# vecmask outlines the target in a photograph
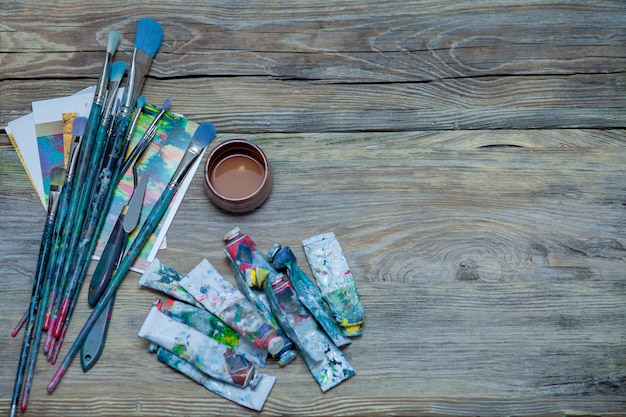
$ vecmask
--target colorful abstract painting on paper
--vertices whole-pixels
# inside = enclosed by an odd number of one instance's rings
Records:
[[[66,167],[64,132],[67,120],[79,116],[87,117],[90,111],[94,93],[94,88],[89,88],[71,96],[33,102],[32,104],[36,138],[44,194],[43,199],[47,207],[50,176],[51,170],[55,167]]]
[[[148,174],[148,184],[138,226],[130,236],[128,247],[131,245],[138,231],[173,175],[198,125],[194,122],[188,120],[181,116],[167,111],[157,125],[156,133],[148,148],[139,162],[138,169],[139,178]],[[201,158],[197,162],[186,179],[186,183],[182,184],[173,201],[159,226],[139,255],[133,267],[135,271],[143,272],[154,258],[164,236],[163,229],[167,229],[173,218],[173,214],[178,207]],[[95,258],[99,257],[103,250],[113,227],[123,207],[131,197],[133,189],[132,171],[130,167],[114,191],[114,197],[94,253]],[[148,103],[144,108],[132,137],[129,152],[135,146],[154,119],[160,109]]]

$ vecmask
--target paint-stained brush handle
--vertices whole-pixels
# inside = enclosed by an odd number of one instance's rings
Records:
[[[41,241],[38,261],[27,319],[28,324],[25,329],[14,386],[10,411],[11,415],[15,415],[20,394],[23,389],[29,354],[31,347],[32,332],[35,328],[35,320],[42,291],[45,277],[46,266],[48,261],[52,241],[51,239],[54,227],[57,202],[54,202],[55,207],[51,207],[45,225]],[[52,192],[49,197],[52,199]],[[52,200],[49,205],[53,204]]]

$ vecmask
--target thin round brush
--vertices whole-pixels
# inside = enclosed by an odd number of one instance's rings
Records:
[[[59,199],[58,208],[58,212],[56,216],[54,228],[51,238],[53,244],[57,242],[56,238],[59,234],[65,218],[70,195],[72,189],[77,157],[86,127],[87,121],[86,117],[79,116],[74,119],[72,127],[72,134],[73,138],[70,149],[68,161],[67,172]],[[27,320],[28,309],[12,333],[13,338],[16,335]]]
[[[58,311],[57,317],[54,323],[53,334],[54,338],[59,338],[63,327],[63,324],[66,319],[73,292],[77,289],[78,281],[73,274],[66,282],[63,292],[63,298],[58,297],[55,306],[55,311]],[[117,61],[112,66],[110,74],[110,83],[109,96],[105,108],[104,115],[111,112],[117,93],[121,81],[126,71],[126,64],[121,61]],[[76,240],[70,242],[70,250],[69,255],[72,256],[78,247],[78,234]],[[71,263],[66,261],[62,276],[67,277],[70,271]],[[97,203],[92,203],[90,207],[92,211],[96,211],[100,209]],[[105,150],[105,160],[102,165],[106,164],[106,157],[114,157],[114,155],[108,155]],[[80,232],[80,229],[75,229],[75,232]]]
[[[87,173],[90,172],[90,158],[94,144],[94,140],[99,127],[104,103],[106,96],[110,73],[110,62],[114,55],[120,40],[120,33],[113,30],[109,32],[106,52],[90,113],[85,130],[83,143],[78,154],[76,169],[76,174],[68,208],[68,216],[63,221],[61,234],[56,239],[51,258],[48,274],[52,276],[54,281],[51,292],[51,298],[49,306],[53,306],[58,291],[59,270],[67,255],[66,248],[78,208],[78,204]],[[49,328],[52,312],[49,308],[44,321],[44,329]]]
[[[10,416],[14,416],[17,410],[17,405],[20,394],[25,387],[24,382],[30,388],[32,377],[30,371],[25,375],[28,357],[31,350],[31,343],[34,329],[37,343],[33,346],[35,355],[36,355],[40,338],[41,328],[35,328],[35,320],[42,292],[42,288],[45,280],[45,275],[46,265],[48,261],[52,239],[51,239],[58,208],[59,199],[66,174],[65,168],[60,167],[56,167],[51,170],[49,200],[47,215],[41,242],[37,267],[35,275],[28,314],[27,326],[24,333],[24,338],[22,344],[10,410]],[[22,403],[24,403],[24,394],[22,398]]]

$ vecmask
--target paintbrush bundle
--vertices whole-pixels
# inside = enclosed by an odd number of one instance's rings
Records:
[[[169,111],[169,99],[160,107],[147,103],[141,91],[153,59],[162,42],[163,34],[160,24],[148,18],[138,20],[130,65],[121,60],[114,61],[121,34],[110,31],[98,84],[70,96],[32,103],[33,112],[8,124],[7,132],[48,214],[42,241],[30,305],[14,331],[14,337],[22,326],[26,326],[11,406],[11,415],[15,415],[19,401],[22,411],[26,408],[38,352],[45,331],[43,350],[50,362],[55,363],[65,336],[91,260],[106,254],[98,281],[99,288],[91,321],[95,322],[104,309],[98,297],[102,295],[110,309],[116,287],[129,269],[143,272],[164,244],[165,233],[183,197],[208,143],[215,135],[215,128],[208,123],[198,124]],[[91,329],[83,329],[67,357],[73,357]],[[106,252],[108,240],[115,240],[121,244]],[[98,335],[100,347],[104,344],[105,331]],[[165,145],[168,153],[159,152]]]

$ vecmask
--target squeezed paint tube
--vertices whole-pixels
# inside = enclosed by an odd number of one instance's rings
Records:
[[[184,277],[177,271],[163,263],[156,257],[139,279],[138,284],[140,286],[156,290],[177,299],[199,307],[202,305],[196,301],[192,295],[179,285],[179,281]]]
[[[282,247],[277,243],[272,246],[267,257],[272,261],[276,269],[286,271],[288,278],[295,290],[298,298],[314,317],[326,333],[337,346],[340,347],[350,344],[351,340],[343,334],[342,330],[333,319],[324,303],[320,290],[304,271],[297,266],[297,261],[295,256],[289,247]]]
[[[138,335],[166,349],[185,360],[208,375],[219,380],[243,387],[250,385],[256,385],[256,367],[240,355],[236,354],[231,347],[221,344],[189,326],[175,320],[160,312],[156,305],[153,305],[140,330]]]
[[[344,334],[348,336],[357,336],[361,334],[365,314],[354,279],[343,253],[342,249],[334,233],[329,232],[313,236],[302,241],[304,251],[318,286],[336,320],[344,329]]]
[[[257,411],[261,410],[275,382],[276,378],[266,374],[258,373],[256,378],[258,382],[254,387],[250,386],[243,388],[212,378],[188,362],[169,351],[152,343],[149,350],[156,353],[158,359],[172,368],[178,371],[217,395],[221,396],[240,405]]]
[[[259,366],[264,367],[267,357],[267,350],[257,347],[249,340],[241,336],[217,317],[202,307],[197,307],[183,302],[170,299],[156,303],[159,310],[168,316],[182,323],[195,329],[208,336],[214,340],[230,347],[238,354]]]
[[[283,274],[279,274],[274,277],[273,282],[265,282],[264,289],[273,313],[281,326],[290,339],[295,343],[309,370],[319,385],[324,393],[357,373],[341,351],[318,326],[316,321],[306,308],[299,300],[292,285]]]
[[[257,250],[256,245],[248,235],[241,235],[239,228],[235,228],[224,236],[227,243],[225,252],[232,266],[233,274],[237,287],[247,299],[253,303],[264,316],[277,330],[279,335],[285,342],[284,346],[276,356],[280,366],[284,366],[293,361],[297,355],[294,345],[278,324],[270,309],[267,299],[262,289],[262,285],[270,275],[274,277],[277,273]]]
[[[278,335],[277,330],[240,291],[222,276],[205,258],[187,275],[180,282],[181,286],[209,311],[218,317],[242,336],[247,337],[257,346],[263,349],[267,349],[270,354],[275,355],[281,351],[285,343],[284,339]]]
[[[225,235],[225,239],[227,243],[225,251],[237,268],[243,279],[247,287],[261,289],[263,284],[269,277],[278,274],[257,248],[255,243],[248,235],[240,233],[240,229],[237,227]]]

